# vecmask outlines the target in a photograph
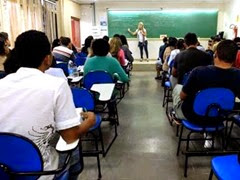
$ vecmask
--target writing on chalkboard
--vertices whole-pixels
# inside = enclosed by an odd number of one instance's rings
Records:
[[[110,37],[117,33],[120,34],[124,34],[127,38],[133,37],[128,33],[127,29],[136,30],[139,22],[143,22],[148,34],[148,38],[159,38],[160,35],[167,34],[168,36],[183,37],[188,32],[195,32],[199,37],[206,38],[216,34],[217,30],[217,26],[218,12],[217,10],[185,10],[179,11],[175,10],[169,11],[171,10],[155,11],[118,11],[108,10],[108,33]]]

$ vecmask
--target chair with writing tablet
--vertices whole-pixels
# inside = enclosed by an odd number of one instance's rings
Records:
[[[204,156],[215,155],[219,152],[215,150],[215,135],[220,132],[222,139],[222,148],[220,152],[224,149],[225,136],[224,131],[225,127],[223,122],[228,118],[228,115],[233,109],[235,101],[235,96],[231,90],[224,88],[209,88],[200,91],[196,94],[193,105],[193,109],[196,115],[201,116],[201,121],[205,121],[204,125],[200,125],[188,120],[182,120],[182,124],[180,132],[178,145],[177,150],[177,156],[179,155],[181,143],[182,141],[186,141],[186,151],[184,152],[185,156],[185,161],[184,174],[185,178],[187,176],[188,158],[192,156]],[[205,141],[208,140],[212,140],[211,149],[206,150],[202,151],[197,150],[193,151],[194,150],[189,150],[189,141]],[[212,137],[196,138],[190,136],[194,133],[198,133],[203,134],[203,133],[212,135]],[[183,138],[183,130],[185,127],[189,132],[187,138]]]
[[[109,111],[107,111],[108,103],[110,103],[114,105],[114,118],[117,124],[119,124],[119,120],[117,106],[117,98],[114,94],[109,100],[103,101],[99,100],[98,98],[98,94],[94,91],[91,89],[94,84],[111,84],[115,83],[113,77],[108,72],[104,71],[89,71],[83,78],[83,87],[89,90],[91,90],[94,95],[95,95],[96,105],[95,111],[100,113],[109,114]],[[108,119],[108,118],[104,118],[103,121],[109,120]]]
[[[62,167],[54,170],[49,170],[47,171],[43,169],[43,161],[42,156],[38,147],[29,139],[21,135],[16,134],[12,133],[5,133],[1,132],[0,135],[0,178],[5,180],[9,179],[24,180],[37,180],[40,176],[51,175],[58,175],[58,180],[63,180],[67,179],[67,175],[68,173],[67,168],[70,162],[71,155],[73,150],[77,147],[78,141],[70,148],[62,150],[62,145],[59,152],[67,152],[66,158]],[[57,152],[59,150],[56,148]]]

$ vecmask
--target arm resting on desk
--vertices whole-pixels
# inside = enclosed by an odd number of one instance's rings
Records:
[[[84,121],[78,126],[73,127],[65,130],[61,130],[60,133],[60,134],[63,138],[68,144],[72,143],[78,139],[79,139],[79,137],[87,132],[93,125],[94,127],[95,121],[95,117],[94,113],[90,112],[87,112],[87,114],[84,114],[85,118],[85,121]]]

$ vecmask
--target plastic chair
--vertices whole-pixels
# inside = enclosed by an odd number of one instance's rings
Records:
[[[108,72],[104,71],[91,71],[89,72],[84,76],[83,81],[83,85],[86,89],[90,90],[93,84],[108,83],[114,83],[113,77]]]
[[[186,141],[185,163],[184,174],[185,178],[187,175],[188,157],[193,156],[206,155],[210,155],[209,152],[204,152],[194,154],[194,151],[189,151],[189,142],[191,141],[208,140],[212,140],[212,149],[214,149],[214,133],[222,132],[222,147],[224,147],[224,126],[223,122],[225,118],[226,113],[231,111],[234,107],[235,97],[232,91],[228,89],[224,88],[209,88],[200,91],[197,94],[194,101],[193,108],[195,114],[203,118],[205,122],[209,122],[210,125],[200,125],[196,124],[192,121],[182,120],[182,125],[180,133],[177,151],[177,156],[179,155],[180,147],[182,141]],[[210,133],[213,135],[212,138],[190,138],[192,133]],[[187,128],[190,132],[187,136],[187,139],[182,138],[183,128]],[[211,123],[214,119],[214,125]]]
[[[4,179],[31,180],[39,179],[38,178],[43,175],[55,175],[60,173],[64,173],[57,179],[64,179],[66,174],[66,168],[70,162],[71,153],[68,153],[64,163],[63,167],[55,170],[44,171],[43,166],[43,160],[40,151],[36,145],[29,139],[23,136],[17,134],[11,133],[0,133],[0,179]]]
[[[240,178],[240,173],[239,175],[240,169],[240,165],[238,159],[238,154],[234,155],[221,156],[213,158],[211,162],[211,171],[209,176],[209,180],[212,180],[213,174],[220,180],[239,180]]]
[[[108,72],[104,71],[90,71],[84,76],[83,81],[83,87],[89,90],[91,90],[91,88],[93,84],[110,83],[114,83],[114,80],[112,76]],[[113,104],[114,108],[114,114],[116,121],[117,124],[119,124],[119,121],[117,107],[117,99],[116,97],[112,97],[112,98],[110,101],[106,102],[98,101],[97,94],[94,92],[93,92],[95,96],[96,104],[97,107],[100,107],[97,109],[96,107],[95,111],[101,113],[110,113],[108,112],[110,111],[106,112],[107,106],[109,103]]]
[[[87,54],[86,54],[82,52],[80,54],[79,52],[76,56],[76,57],[75,61],[74,61],[77,66],[83,66],[85,63],[87,58]]]
[[[64,72],[64,73],[66,76],[67,78],[69,75],[68,68],[68,64],[64,62],[60,62],[62,63],[57,63],[56,66],[56,68],[61,68]]]

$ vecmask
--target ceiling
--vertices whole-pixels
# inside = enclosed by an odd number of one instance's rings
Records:
[[[115,0],[71,0],[78,3],[88,3],[101,2],[99,3],[104,2],[113,2],[111,3],[118,2],[139,2],[137,3],[142,2],[163,2],[170,3],[168,2],[176,3],[176,0],[123,0],[119,1]],[[222,3],[227,1],[229,0],[178,0],[177,3]]]

